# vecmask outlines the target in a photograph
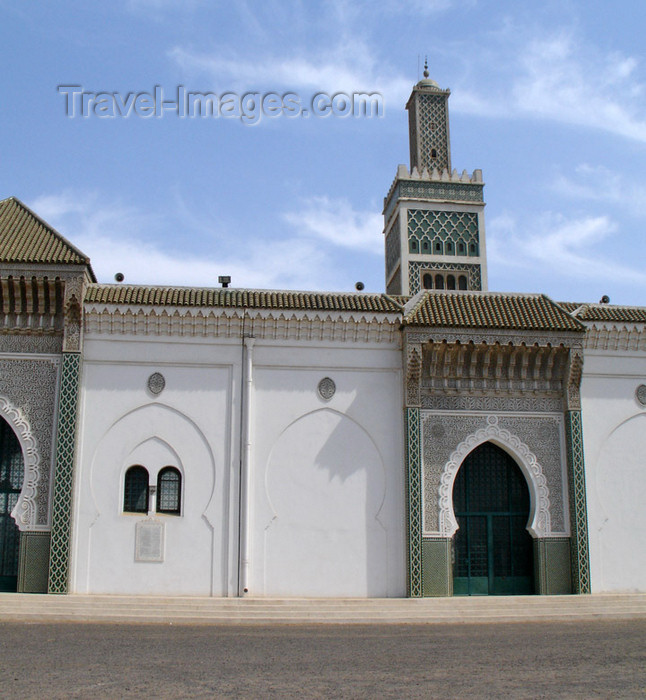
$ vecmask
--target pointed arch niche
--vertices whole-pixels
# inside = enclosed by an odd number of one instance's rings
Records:
[[[74,565],[72,576],[72,592],[163,595],[219,595],[224,594],[228,575],[226,546],[228,539],[226,512],[226,493],[223,486],[223,460],[216,461],[214,440],[191,417],[171,406],[156,402],[134,408],[118,417],[92,446],[91,458],[83,463],[79,472],[79,495],[75,516]],[[156,486],[158,472],[170,466],[182,476],[181,517],[158,511],[151,487]],[[126,471],[133,466],[142,466],[149,474],[150,501],[144,512],[124,512],[124,486]],[[150,559],[141,556],[136,548],[138,527],[141,523],[160,534],[159,549]]]

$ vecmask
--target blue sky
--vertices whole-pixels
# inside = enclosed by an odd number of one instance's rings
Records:
[[[217,275],[230,274],[238,287],[349,291],[360,279],[371,292],[384,291],[382,205],[399,163],[408,163],[406,99],[419,76],[417,58],[428,55],[431,77],[450,90],[452,161],[457,170],[484,170],[490,290],[543,292],[558,300],[595,301],[607,293],[613,303],[646,304],[646,67],[643,44],[646,4],[643,0],[567,0],[535,2],[469,0],[220,2],[216,0],[115,0],[110,3],[62,0],[56,3],[0,0],[3,65],[0,101],[0,199],[15,194],[89,255],[100,281],[111,281],[118,270],[132,283],[217,286]],[[182,118],[168,111],[161,117],[68,117],[59,85],[79,85],[89,93],[151,93],[158,84],[168,96],[178,88],[211,93],[295,93],[306,103],[315,92],[380,92],[383,96],[383,117],[264,117],[254,126],[235,118]]]

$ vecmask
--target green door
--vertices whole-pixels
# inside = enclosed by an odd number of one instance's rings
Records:
[[[454,595],[497,595],[530,594],[534,592],[533,561],[533,542],[526,528],[529,516],[530,498],[525,479],[517,464],[507,453],[492,443],[484,443],[468,455],[456,476],[453,492],[453,505],[459,527],[454,540]]]
[[[19,530],[14,520],[11,516],[11,512],[16,504],[21,490],[24,476],[24,462],[21,448],[18,440],[12,429],[4,419],[0,418],[0,591],[15,591],[17,587],[18,559],[19,547]]]

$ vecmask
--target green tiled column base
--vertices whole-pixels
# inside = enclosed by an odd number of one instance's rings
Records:
[[[563,595],[572,593],[571,561],[570,542],[569,538],[543,538],[534,540],[536,593],[543,595]]]
[[[76,353],[64,353],[63,357],[59,406],[54,485],[48,593],[67,593],[68,587],[71,523],[74,455],[75,449],[79,378],[80,368],[80,355]]]
[[[407,408],[405,412],[406,424],[406,471],[407,483],[406,487],[408,524],[407,531],[408,553],[408,580],[407,591],[409,597],[419,597],[423,596],[422,585],[422,554],[421,550],[422,534],[421,469],[420,438],[420,412],[418,408]]]
[[[48,583],[50,545],[50,532],[20,532],[20,553],[17,591],[23,593],[47,593]]]
[[[568,464],[570,511],[570,516],[572,536],[571,541],[571,555],[573,590],[577,593],[590,593],[589,552],[587,521],[588,523],[586,496],[585,471],[581,415],[581,411],[567,411],[565,420]]]
[[[452,540],[447,538],[422,539],[422,568],[423,574],[422,578],[423,596],[428,597],[445,597],[453,595],[451,556],[452,558]]]

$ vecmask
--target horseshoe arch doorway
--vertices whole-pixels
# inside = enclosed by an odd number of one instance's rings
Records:
[[[487,442],[478,446],[466,457],[456,476],[453,489],[453,506],[459,528],[454,537],[453,595],[525,595],[534,593],[533,540],[526,528],[530,511],[530,494],[525,478],[518,465],[508,453],[493,443]]]
[[[16,591],[17,585],[19,546],[20,534],[19,529],[11,513],[18,500],[23,483],[24,475],[24,460],[19,440],[6,420],[0,417],[0,591]]]

